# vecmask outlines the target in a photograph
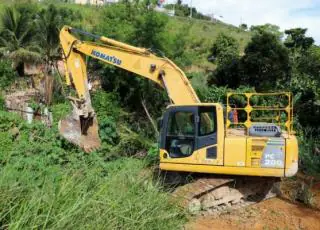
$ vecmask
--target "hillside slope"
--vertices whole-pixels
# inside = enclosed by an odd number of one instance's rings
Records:
[[[239,42],[241,52],[251,38],[251,33],[242,30],[232,25],[230,25],[220,22],[214,22],[202,20],[186,18],[184,17],[168,17],[168,21],[165,30],[170,32],[170,35],[175,36],[181,34],[181,30],[186,31],[182,35],[186,40],[187,54],[192,60],[192,65],[184,70],[188,72],[203,72],[214,69],[215,67],[212,63],[208,62],[207,58],[210,50],[215,40],[219,33],[225,33],[235,38]],[[70,10],[77,13],[72,22],[72,24],[76,26],[92,32],[101,25],[99,19],[102,17],[108,17],[108,15],[103,15],[107,12],[103,10],[109,6],[98,7],[86,5],[80,5],[68,3],[56,3],[55,5],[61,8]],[[0,1],[0,15],[7,4],[10,5],[10,1]],[[111,36],[107,34],[102,34],[106,36]],[[119,23],[121,24],[121,19],[119,19]],[[46,4],[42,4],[44,7]]]
[[[244,48],[249,41],[251,37],[251,33],[241,30],[237,27],[220,22],[213,22],[202,20],[186,18],[178,17],[171,17],[168,24],[168,29],[174,32],[178,28],[182,28],[184,27],[189,29],[188,38],[188,52],[194,57],[193,59],[192,68],[187,69],[188,72],[199,71],[201,72],[210,69],[210,70],[214,68],[214,65],[207,60],[210,50],[213,44],[217,37],[220,33],[224,33],[235,38],[239,42],[241,53],[244,49]]]
[[[171,37],[177,35],[182,31],[186,31],[181,35],[186,36],[187,44],[186,43],[188,56],[191,56],[193,65],[185,69],[188,72],[203,72],[209,69],[210,70],[214,69],[214,65],[207,60],[209,52],[215,40],[220,33],[224,33],[235,38],[239,42],[241,53],[251,37],[251,33],[240,29],[232,25],[230,25],[220,22],[216,22],[180,17],[168,17],[168,21],[165,30],[170,32]],[[91,31],[100,26],[97,22],[105,12],[103,9],[110,6],[99,7],[99,8],[92,6],[85,6],[74,4],[60,4],[58,6],[81,12],[82,17],[80,26],[85,29]],[[109,15],[103,15],[105,18]],[[121,19],[119,19],[119,23],[121,23]],[[104,34],[105,36],[109,36],[108,34]]]

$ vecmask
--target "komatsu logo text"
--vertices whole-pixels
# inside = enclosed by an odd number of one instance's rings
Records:
[[[100,58],[112,63],[117,65],[121,65],[122,61],[116,57],[115,56],[111,56],[100,52],[98,51],[92,50],[92,53],[91,54],[96,57]]]

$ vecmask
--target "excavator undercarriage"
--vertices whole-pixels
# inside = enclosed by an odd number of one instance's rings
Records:
[[[278,188],[281,179],[272,177],[249,177],[241,176],[235,177],[207,174],[194,174],[170,172],[162,172],[163,183],[168,189],[181,207],[185,208],[192,214],[200,214],[202,213],[217,214],[251,205],[276,196],[280,193]]]

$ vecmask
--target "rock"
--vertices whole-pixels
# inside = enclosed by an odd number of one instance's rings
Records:
[[[213,195],[217,201],[218,200],[224,198],[226,194],[229,194],[229,188],[228,186],[224,186],[222,187],[221,187],[213,191]]]
[[[193,199],[189,202],[189,206],[188,208],[190,213],[194,215],[198,214],[201,210],[201,204],[199,200],[197,199]]]

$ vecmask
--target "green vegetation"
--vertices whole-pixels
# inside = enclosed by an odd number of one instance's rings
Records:
[[[152,180],[152,171],[145,169],[147,162],[128,158],[124,159],[119,158],[119,154],[111,163],[106,152],[93,153],[89,155],[80,151],[60,138],[56,126],[49,129],[39,123],[28,125],[17,116],[11,113],[0,111],[0,161],[1,167],[0,178],[0,222],[1,228],[15,229],[26,228],[62,229],[67,228],[87,229],[93,226],[98,229],[174,229],[184,223],[183,213],[175,204],[170,202],[168,194],[161,191],[160,184]],[[55,105],[55,111],[66,111],[65,106]],[[58,112],[63,116],[64,112]]]
[[[10,61],[1,59],[3,60],[0,60],[0,77],[1,75],[0,89],[5,89],[11,85],[17,77],[17,76],[16,72],[12,69],[12,64]]]

